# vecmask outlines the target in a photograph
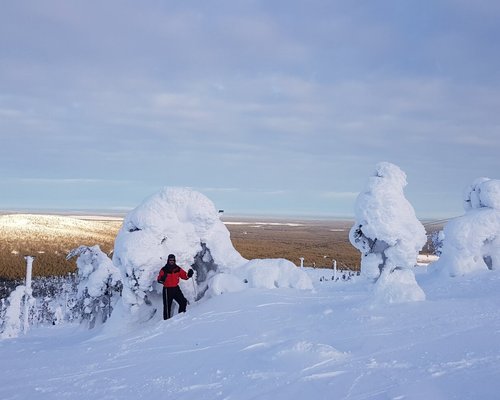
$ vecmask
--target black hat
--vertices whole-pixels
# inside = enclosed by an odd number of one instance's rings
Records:
[[[168,260],[173,259],[175,261],[176,258],[174,254],[169,254],[168,256]]]

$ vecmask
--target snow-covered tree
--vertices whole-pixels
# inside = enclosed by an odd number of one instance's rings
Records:
[[[441,230],[433,232],[430,236],[430,240],[431,240],[434,251],[433,252],[435,255],[440,256],[442,252],[442,248],[444,243],[444,231],[442,230]]]
[[[88,322],[89,328],[93,328],[97,322],[106,322],[107,318],[111,315],[114,305],[122,290],[122,277],[119,269],[113,265],[112,261],[97,245],[91,247],[85,246],[81,246],[73,250],[68,254],[67,259],[77,257],[78,277],[79,281],[78,286],[78,298],[76,306],[81,312],[81,316],[82,322]]]
[[[477,271],[500,270],[500,180],[485,178],[478,178],[464,190],[464,204],[465,214],[449,221],[444,228],[444,240],[440,259],[431,265],[432,270],[441,271],[451,276],[463,275]]]
[[[391,302],[421,300],[425,299],[425,295],[416,282],[412,269],[415,266],[418,254],[426,242],[426,233],[424,227],[417,218],[413,208],[404,195],[404,188],[407,184],[406,175],[398,166],[387,162],[382,162],[376,165],[375,173],[370,178],[366,189],[358,195],[355,206],[355,223],[351,229],[349,237],[352,245],[362,252],[361,267],[361,275],[376,281],[375,291],[380,295],[382,299]]]
[[[212,201],[202,194],[189,188],[166,187],[148,198],[125,217],[123,225],[116,238],[113,259],[116,266],[121,270],[124,277],[123,300],[129,310],[134,314],[146,314],[152,306],[160,306],[161,302],[160,289],[156,282],[156,278],[160,269],[165,265],[168,254],[172,253],[176,255],[178,265],[185,269],[192,267],[195,271],[196,282],[206,288],[205,280],[211,277],[216,271],[220,272],[232,266],[241,265],[247,261],[233,248],[229,232],[221,220],[218,211]],[[180,284],[188,300],[194,300],[195,294],[193,283],[182,280]]]
[[[26,290],[26,286],[22,285],[18,285],[14,291],[12,291],[4,305],[2,312],[2,322],[0,333],[1,331],[0,338],[13,338],[18,336],[22,330],[22,323],[24,308],[24,302],[27,301]]]

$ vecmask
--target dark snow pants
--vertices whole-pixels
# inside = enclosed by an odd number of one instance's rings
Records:
[[[177,302],[179,306],[179,313],[182,313],[186,311],[187,301],[178,285],[174,287],[163,287],[163,315],[164,321],[172,316],[171,310],[173,299]]]

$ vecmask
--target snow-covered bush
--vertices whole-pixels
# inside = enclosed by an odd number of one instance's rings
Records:
[[[77,274],[69,274],[65,276],[35,277],[32,283],[33,289],[33,295],[36,300],[36,307],[33,324],[58,324],[64,321],[70,322],[80,320],[81,316],[76,308],[77,298]]]
[[[424,227],[417,218],[413,208],[404,195],[404,188],[407,184],[406,175],[398,166],[387,162],[380,162],[376,167],[374,175],[370,177],[367,187],[357,198],[355,206],[355,223],[351,229],[349,236],[351,244],[362,252],[361,269],[361,275],[377,282],[376,293],[381,297],[390,302],[420,300],[425,299],[425,295],[416,282],[411,268],[415,266],[418,254],[427,241]]]
[[[32,281],[32,293],[29,299],[28,326],[34,326],[45,324],[55,325],[64,322],[70,322],[81,319],[81,310],[77,310],[76,303],[77,288],[75,274],[70,274],[66,276],[35,277]],[[18,319],[24,320],[24,305],[25,297],[16,300],[16,296],[15,291],[21,292],[23,297],[26,291],[25,286],[22,282],[18,282],[14,289],[8,288],[8,295],[1,299],[0,316],[0,332],[3,332],[8,318],[10,320],[9,324]],[[22,306],[18,318],[13,318],[19,308],[18,300],[22,302]]]
[[[13,338],[18,336],[22,329],[22,321],[24,318],[24,303],[27,299],[26,292],[26,286],[20,284],[10,295],[5,303],[2,314],[2,325],[0,326],[1,338]]]
[[[484,178],[477,178],[464,192],[464,204],[465,214],[449,221],[444,228],[444,240],[440,259],[430,266],[431,270],[440,271],[451,276],[457,276],[479,271],[500,269],[500,180]]]
[[[88,322],[89,328],[93,328],[97,322],[106,322],[107,318],[111,315],[114,305],[122,290],[122,279],[120,271],[113,264],[110,258],[96,245],[91,247],[85,246],[81,246],[73,250],[68,254],[67,258],[77,257],[78,277],[78,292],[76,308],[80,313],[82,321]]]

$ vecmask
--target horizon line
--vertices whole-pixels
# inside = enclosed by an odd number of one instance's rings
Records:
[[[0,215],[19,214],[52,215],[71,216],[69,215],[84,216],[107,216],[120,217],[124,218],[130,211],[134,209],[132,206],[129,210],[105,209],[90,209],[68,208],[27,208],[0,208]],[[252,219],[256,218],[269,219],[283,219],[288,220],[292,219],[307,220],[327,220],[331,219],[336,220],[356,220],[354,215],[328,214],[324,213],[315,214],[309,213],[290,213],[268,212],[241,212],[227,213],[223,210],[219,210],[220,215],[231,219],[238,218],[247,218]],[[426,224],[439,223],[445,222],[455,217],[437,216],[416,217],[421,221],[426,221]]]

